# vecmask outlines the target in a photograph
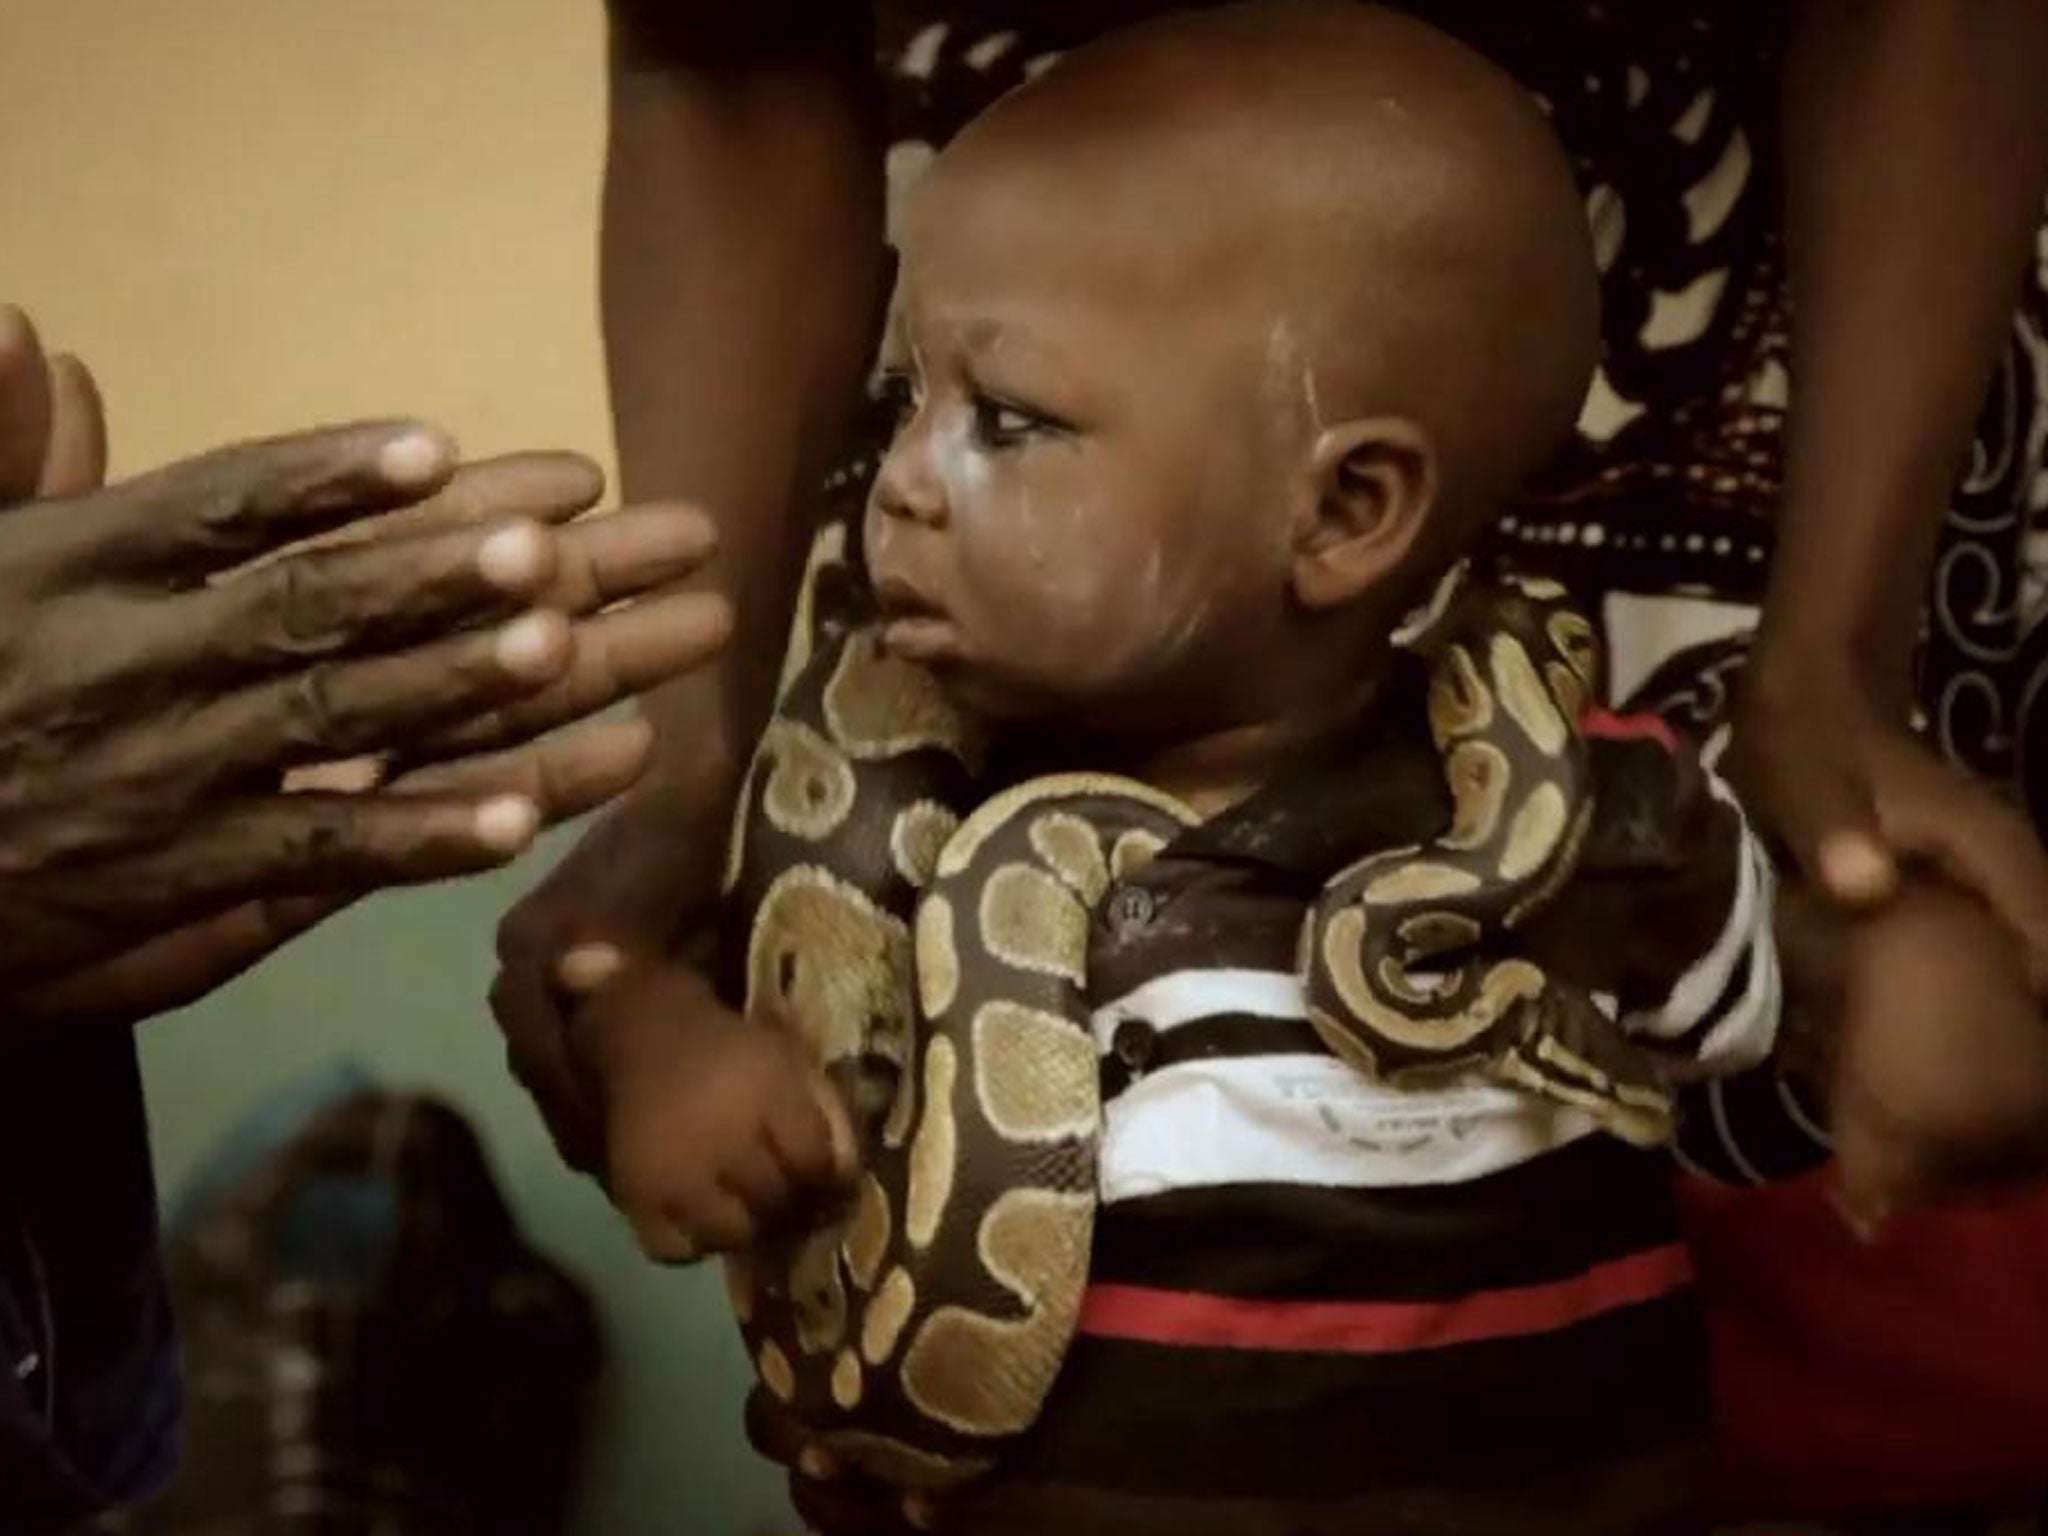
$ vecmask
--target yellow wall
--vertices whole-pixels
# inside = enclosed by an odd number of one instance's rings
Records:
[[[601,123],[600,0],[0,0],[0,297],[26,305],[51,342],[94,364],[110,404],[116,472],[130,472],[227,438],[367,415],[422,413],[449,425],[472,453],[557,445],[610,457],[595,317],[594,238]],[[170,1188],[254,1094],[346,1053],[397,1082],[446,1090],[476,1117],[530,1232],[592,1283],[606,1315],[613,1360],[578,1531],[606,1536],[732,1536],[780,1520],[774,1481],[744,1450],[736,1429],[742,1366],[709,1274],[668,1275],[639,1262],[599,1199],[558,1167],[526,1102],[504,1075],[499,1044],[482,1008],[492,922],[535,869],[458,889],[387,897],[341,919],[206,1005],[148,1029],[145,1050],[162,1179]]]

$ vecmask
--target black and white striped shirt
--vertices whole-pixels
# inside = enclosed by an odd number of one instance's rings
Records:
[[[1433,758],[1338,753],[1300,766],[1242,807],[1190,832],[1101,901],[1094,916],[1089,981],[1105,1096],[1098,1239],[1081,1333],[1040,1424],[1015,1460],[957,1510],[961,1529],[985,1536],[1030,1532],[1239,1536],[1310,1532],[1596,1533],[1684,1528],[1693,1510],[1706,1410],[1704,1370],[1687,1260],[1671,1203],[1672,1161],[1603,1135],[1584,1112],[1487,1080],[1405,1092],[1372,1084],[1334,1057],[1311,1030],[1292,960],[1307,904],[1332,872],[1362,851],[1415,837],[1416,795],[1442,794]],[[1583,871],[1529,938],[1574,978],[1599,988],[1625,1030],[1666,1057],[1682,1099],[1679,1157],[1690,1166],[1758,1179],[1811,1166],[1825,1146],[1811,1115],[1769,1064],[1781,1007],[1769,864],[1732,799],[1652,725],[1609,721],[1595,742],[1596,783],[1664,759],[1659,805],[1602,800]]]

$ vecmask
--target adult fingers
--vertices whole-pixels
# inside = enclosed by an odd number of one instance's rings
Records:
[[[275,559],[311,548],[331,547],[391,538],[403,538],[490,523],[522,519],[552,526],[568,523],[597,502],[604,490],[603,472],[585,456],[564,450],[515,453],[465,464],[432,496],[376,514],[260,555],[242,569],[253,569]]]
[[[276,949],[352,902],[352,894],[337,894],[250,902],[182,929],[149,940],[99,965],[8,996],[9,1019],[22,1024],[53,1023],[136,1022],[191,1003],[246,971]]]
[[[1897,865],[1882,829],[1871,787],[1858,759],[1841,751],[1814,752],[1809,733],[1760,725],[1738,733],[1728,764],[1732,778],[1763,832],[1777,841],[1800,872],[1833,900],[1850,909],[1870,909],[1888,900],[1897,887]]]
[[[590,940],[576,944],[562,953],[553,970],[553,981],[563,990],[578,998],[592,995],[614,980],[629,963],[627,955],[618,945],[606,940]]]
[[[141,653],[153,674],[193,685],[300,667],[310,658],[389,649],[509,611],[529,600],[553,578],[557,560],[552,534],[534,522],[519,521],[415,537],[307,550],[151,607],[147,619],[161,632]]]
[[[604,1151],[595,1113],[565,1049],[562,1006],[546,984],[544,967],[528,964],[503,965],[494,978],[487,1000],[506,1042],[507,1069],[530,1096],[564,1163],[582,1173],[601,1174]]]
[[[199,579],[312,536],[424,498],[445,483],[455,468],[456,448],[444,433],[421,422],[381,421],[324,429],[224,447],[106,489],[69,508],[63,536],[76,559],[90,563],[96,573]]]
[[[644,819],[620,807],[598,823],[534,890],[512,907],[498,925],[497,946],[500,968],[490,999],[514,1071],[536,1099],[558,1143],[575,1166],[594,1172],[602,1163],[591,1084],[604,1078],[584,1025],[603,1016],[570,1018],[571,1010],[633,963],[652,966],[663,953],[685,899],[674,887],[676,866],[668,836],[650,831]],[[579,960],[575,988],[560,974],[566,956],[601,949],[608,952],[601,966]],[[404,782],[429,782],[458,764],[416,770]],[[572,1026],[582,1047],[572,1050],[569,1032]],[[573,740],[581,731],[552,740]]]
[[[638,780],[650,760],[654,738],[652,727],[643,719],[601,720],[518,749],[431,765],[400,776],[388,786],[388,793],[484,796],[511,792],[532,800],[540,810],[544,825],[582,815],[614,799]]]
[[[315,895],[427,882],[497,867],[525,850],[540,827],[535,804],[516,794],[489,798],[306,794],[279,795],[233,803],[192,823],[164,845],[105,866],[94,878],[109,908],[145,912],[159,919],[176,904],[202,913],[277,895]]]
[[[582,453],[547,450],[516,452],[463,465],[442,489],[422,502],[397,510],[364,527],[366,536],[395,532],[407,534],[466,526],[520,516],[552,525],[565,524],[597,504],[606,489],[603,471]]]
[[[505,1042],[508,1069],[533,1100],[563,1159],[583,1172],[602,1174],[605,1151],[593,1098],[569,1053],[567,1039],[572,1003],[552,982],[550,971],[560,949],[555,930],[559,912],[546,883],[513,907],[500,922],[495,940],[500,963],[489,993],[489,1005]]]
[[[194,710],[164,728],[152,742],[152,769],[169,774],[188,791],[213,791],[256,773],[303,763],[347,759],[394,749],[456,721],[482,714],[563,674],[572,663],[574,648],[567,621],[556,613],[529,612],[496,630],[458,636],[394,655],[313,662],[294,674],[247,687]]]
[[[718,544],[716,523],[701,511],[688,505],[663,503],[632,507],[583,521],[559,535],[561,557],[557,575],[542,599],[550,606],[572,614],[589,613],[692,575],[714,555]]]
[[[237,976],[281,945],[356,899],[353,891],[251,902],[204,921],[147,941],[105,963],[9,997],[10,1016],[21,1022],[135,1021],[188,1003]],[[643,765],[652,733],[642,721],[598,722],[583,731],[507,757],[505,761],[458,764],[436,774],[440,793],[460,792],[478,802],[494,793],[527,794],[539,806],[542,823],[574,814],[610,794]],[[393,784],[391,793],[427,793],[428,785]],[[565,1149],[583,1139],[564,1134]]]
[[[103,486],[107,470],[108,452],[104,404],[92,373],[81,360],[69,354],[60,354],[49,360],[51,415],[48,441],[37,490],[39,497],[60,499],[82,496]]]
[[[34,499],[38,493],[51,425],[50,372],[39,338],[27,315],[12,305],[0,305],[0,508]]]
[[[724,646],[732,630],[731,606],[716,593],[678,593],[634,602],[575,625],[575,656],[560,679],[531,695],[496,708],[428,740],[416,753],[423,759],[491,750],[527,739],[645,691],[710,659]]]

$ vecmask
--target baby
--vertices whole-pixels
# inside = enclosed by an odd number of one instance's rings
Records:
[[[1696,1514],[1706,1386],[1665,1154],[1626,1145],[1580,1107],[1487,1077],[1389,1087],[1339,1058],[1311,1024],[1294,953],[1305,910],[1325,881],[1377,844],[1368,808],[1377,744],[1416,703],[1391,636],[1570,430],[1595,361],[1596,288],[1583,211],[1560,152],[1535,106],[1494,68],[1426,27],[1361,5],[1228,6],[1133,29],[1068,57],[972,125],[933,164],[909,208],[882,370],[899,424],[868,501],[862,549],[887,651],[927,668],[953,700],[994,725],[998,780],[1069,768],[1116,772],[1174,798],[1202,820],[1116,887],[1091,923],[1087,992],[1103,1069],[1099,1212],[1081,1325],[1036,1428],[988,1476],[935,1512],[949,1529],[988,1533],[1599,1532],[1686,1530]],[[1800,1165],[1810,1118],[1769,1066],[1781,1010],[1768,869],[1730,800],[1649,725],[1592,718],[1596,788],[1629,753],[1665,762],[1650,819],[1668,830],[1662,864],[1601,865],[1633,808],[1603,798],[1579,876],[1520,937],[1545,967],[1611,999],[1615,1030],[1659,1056],[1687,1103],[1680,1154],[1752,1178]],[[785,1031],[734,1016],[679,976],[659,1000],[689,1022],[666,1031],[594,1029],[618,1197],[653,1252],[746,1248],[803,1193],[847,1179],[859,1156],[849,1115]],[[856,1476],[798,1478],[799,1505],[828,1532],[899,1529],[901,1498]],[[804,1433],[767,1409],[754,1428],[765,1449],[796,1463]]]

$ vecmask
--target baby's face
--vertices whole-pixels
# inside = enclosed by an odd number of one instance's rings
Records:
[[[1194,724],[1189,714],[1229,708],[1227,679],[1285,618],[1288,558],[1284,480],[1258,388],[1260,347],[1241,309],[1217,294],[1214,274],[1160,259],[1160,243],[1093,221],[1063,219],[1055,201],[962,178],[928,187],[908,228],[883,362],[885,385],[899,406],[898,425],[867,508],[866,545],[892,651],[929,665],[962,702],[998,717],[1060,717],[1104,727]]]

